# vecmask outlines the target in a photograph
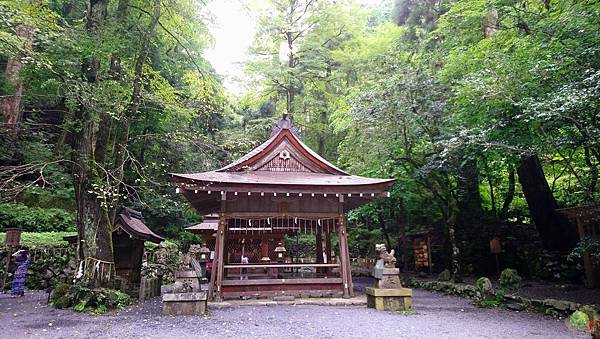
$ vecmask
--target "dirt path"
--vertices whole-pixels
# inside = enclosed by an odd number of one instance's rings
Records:
[[[7,295],[0,295],[0,338],[14,339],[19,338],[185,338],[193,337],[242,338],[464,338],[560,338],[579,337],[567,328],[564,321],[529,313],[520,313],[498,309],[481,309],[473,306],[463,299],[419,290],[414,290],[414,307],[417,314],[407,315],[375,311],[364,307],[302,306],[246,306],[213,310],[208,317],[160,317],[161,302],[158,298],[111,315],[96,316],[49,308],[45,304],[47,294],[40,292],[28,292],[25,297],[14,299]]]

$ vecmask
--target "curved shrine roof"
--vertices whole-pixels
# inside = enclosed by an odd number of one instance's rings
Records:
[[[221,190],[227,190],[228,185],[234,186],[235,189],[247,187],[252,185],[266,187],[270,185],[275,186],[292,187],[299,189],[304,186],[313,188],[317,185],[322,190],[332,187],[339,191],[347,188],[348,192],[356,192],[355,188],[365,188],[369,192],[383,192],[393,185],[395,179],[388,179],[370,178],[351,175],[332,164],[313,151],[298,138],[289,118],[285,115],[272,129],[271,137],[266,141],[242,157],[224,167],[213,171],[183,174],[172,173],[173,182],[199,187],[198,189],[210,190],[212,186]]]
[[[298,172],[276,172],[262,171],[240,172],[226,172],[213,171],[209,172],[186,174],[174,174],[174,176],[181,178],[209,183],[254,184],[291,185],[314,186],[344,186],[367,185],[393,183],[395,179],[379,179],[350,175],[335,175],[322,173]]]

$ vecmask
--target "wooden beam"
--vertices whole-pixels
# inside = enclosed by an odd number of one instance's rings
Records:
[[[233,218],[241,218],[239,219],[248,218],[268,218],[281,217],[298,218],[314,220],[328,218],[336,218],[340,215],[338,213],[318,212],[310,213],[312,212],[291,212],[287,213],[279,212],[232,212],[228,213],[228,217]]]
[[[240,280],[227,280],[223,281],[223,286],[245,286],[268,285],[288,285],[311,284],[338,284],[342,283],[342,279],[338,278],[315,278],[311,279],[262,279]]]
[[[340,267],[340,264],[332,264],[310,263],[291,263],[289,264],[234,264],[224,265],[225,270],[226,269],[252,268],[291,268],[312,267],[332,267],[330,268]]]
[[[326,194],[330,195],[343,194],[349,194],[353,197],[359,198],[362,192],[364,199],[369,200],[376,197],[388,197],[388,191],[392,185],[388,182],[372,184],[356,185],[339,185],[323,186],[298,184],[292,185],[270,184],[240,183],[213,183],[209,185],[206,181],[204,185],[195,183],[179,186],[180,191],[191,191],[192,193],[197,190],[199,195],[203,192],[210,191],[214,192],[219,191],[244,193],[251,192],[259,192],[272,195],[272,193],[291,193],[295,194],[303,193],[303,196],[312,197],[312,193],[321,195]]]

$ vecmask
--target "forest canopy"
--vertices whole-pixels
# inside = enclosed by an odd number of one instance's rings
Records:
[[[244,64],[243,91],[230,91],[203,53],[213,44],[203,0],[8,0],[0,3],[0,109],[3,115],[0,137],[0,227],[25,227],[27,231],[78,230],[80,255],[111,261],[110,230],[121,205],[141,210],[153,231],[184,244],[200,241],[182,230],[201,218],[170,186],[168,173],[199,172],[221,167],[264,141],[273,122],[285,113],[291,115],[303,141],[329,161],[356,175],[397,179],[390,197],[350,212],[350,250],[353,256],[368,256],[374,242],[382,242],[404,254],[403,265],[408,265],[408,235],[429,232],[434,236],[434,269],[450,268],[454,274],[490,271],[489,239],[503,238],[507,262],[525,275],[570,278],[581,276],[577,264],[565,270],[567,254],[580,245],[575,226],[555,209],[597,203],[600,160],[600,3],[590,0],[391,0],[374,3],[355,0],[277,0],[243,2],[256,18],[256,32]]]

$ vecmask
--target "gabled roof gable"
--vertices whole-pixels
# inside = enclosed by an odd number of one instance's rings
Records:
[[[287,172],[303,172],[322,173],[336,175],[350,175],[335,166],[323,158],[303,143],[300,140],[290,128],[284,127],[275,132],[271,138],[241,158],[226,166],[216,171],[219,172],[258,171]]]

